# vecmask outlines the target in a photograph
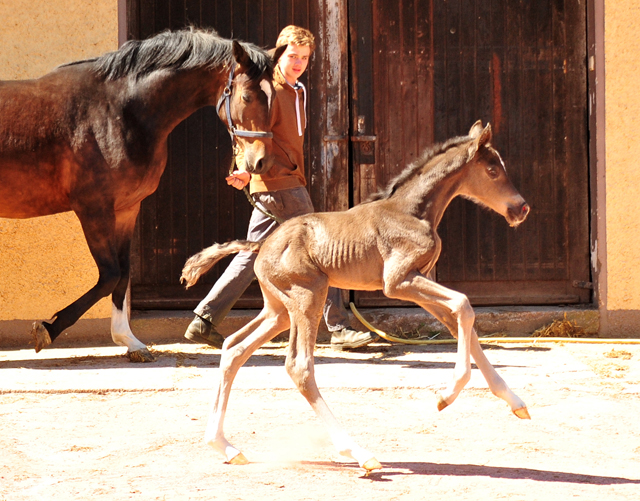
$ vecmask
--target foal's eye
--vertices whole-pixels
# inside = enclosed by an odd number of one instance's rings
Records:
[[[489,176],[489,177],[494,178],[498,177],[498,171],[496,167],[491,165],[488,165],[486,169]]]
[[[246,103],[251,103],[253,99],[253,97],[248,93],[243,93],[242,96],[242,100]]]

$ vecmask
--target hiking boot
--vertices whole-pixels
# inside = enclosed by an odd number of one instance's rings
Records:
[[[201,344],[204,343],[219,349],[221,349],[225,338],[215,330],[211,322],[204,318],[196,315],[193,321],[191,322],[186,331],[184,337],[190,341]]]
[[[332,348],[339,351],[359,348],[365,346],[378,339],[377,335],[370,332],[366,332],[356,331],[349,328],[345,328],[339,331],[332,332],[331,343]]]

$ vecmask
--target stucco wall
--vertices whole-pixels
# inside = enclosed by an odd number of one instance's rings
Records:
[[[626,324],[627,330],[633,330],[635,321],[640,320],[640,225],[639,211],[640,207],[640,142],[637,137],[640,130],[640,30],[640,0],[607,0],[605,4],[605,31],[606,113],[606,199],[607,265],[608,269],[606,305],[613,329],[617,330],[617,324]],[[635,332],[640,335],[640,324]]]
[[[0,320],[48,319],[57,311],[75,300],[95,284],[98,276],[96,267],[86,245],[79,222],[72,212],[27,220],[0,219]],[[118,0],[0,0],[0,80],[37,78],[62,63],[91,57],[116,49],[118,45]],[[108,318],[111,312],[110,299],[106,297],[85,314],[84,318]]]

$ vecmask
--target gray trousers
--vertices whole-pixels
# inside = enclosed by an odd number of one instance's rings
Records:
[[[230,311],[233,306],[256,277],[253,267],[258,254],[250,252],[240,252],[234,258],[207,295],[201,302],[194,311],[197,315],[210,321],[214,326],[218,326]],[[306,188],[301,187],[279,191],[257,193],[252,196],[258,205],[284,220],[314,212],[313,206]],[[348,314],[343,304],[340,290],[330,286],[324,309],[324,318],[329,331],[334,332],[350,326]],[[247,240],[252,241],[259,241],[265,238],[275,230],[278,224],[258,210],[254,208],[248,227]]]

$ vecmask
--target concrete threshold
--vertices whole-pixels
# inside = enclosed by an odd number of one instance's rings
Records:
[[[599,311],[589,306],[516,306],[506,307],[474,307],[476,315],[475,325],[479,335],[500,334],[508,336],[530,336],[535,330],[550,324],[555,320],[573,320],[588,333],[595,335],[599,332]],[[131,328],[135,335],[146,344],[157,344],[185,342],[183,335],[193,316],[192,311],[178,310],[138,310],[131,313]],[[430,337],[436,333],[447,331],[434,317],[417,307],[390,307],[386,308],[362,308],[358,311],[369,322],[377,328],[391,334],[411,333]],[[56,340],[55,347],[94,346],[111,346],[110,319],[81,319]],[[30,333],[33,320],[0,321],[0,349],[32,348]],[[256,316],[260,310],[232,310],[219,328],[222,335],[227,335],[242,327]],[[319,344],[329,343],[330,335],[322,321],[317,338]],[[352,316],[353,327],[362,330],[366,329]],[[288,332],[277,336],[276,341],[287,340]]]

